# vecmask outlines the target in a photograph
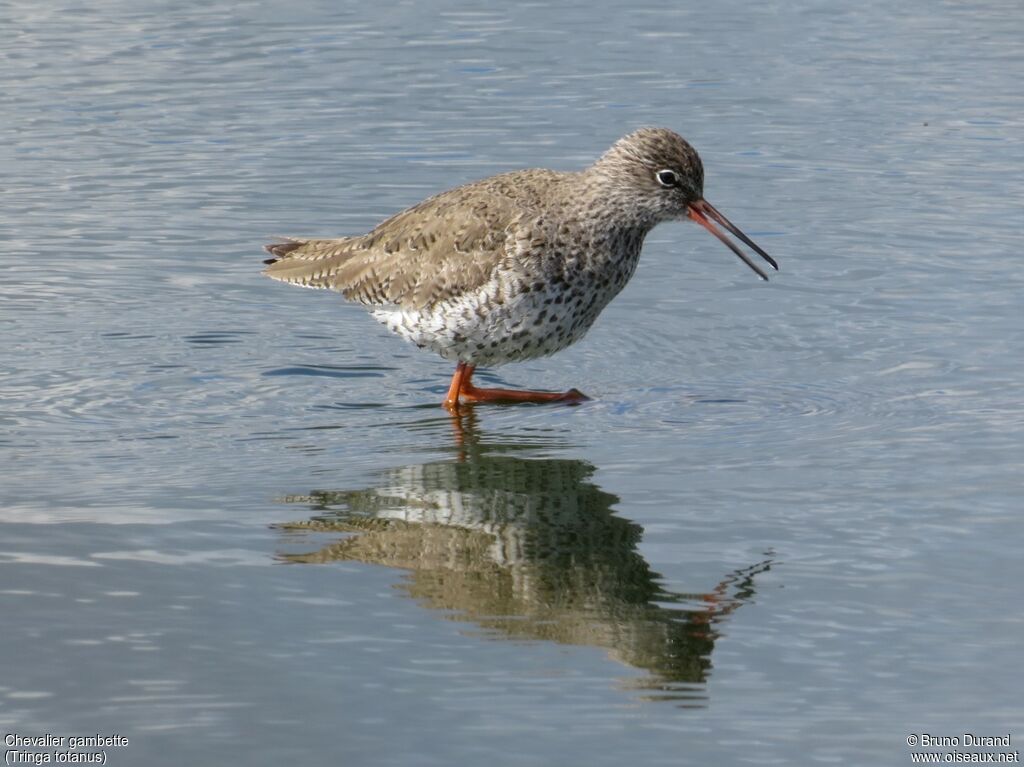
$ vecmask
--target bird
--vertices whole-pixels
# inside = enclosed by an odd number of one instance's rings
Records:
[[[471,380],[475,369],[549,356],[581,339],[610,301],[625,287],[637,266],[645,236],[660,222],[690,219],[711,232],[763,280],[767,273],[722,232],[723,227],[778,271],[777,262],[703,198],[704,172],[700,157],[690,143],[669,128],[646,127],[625,135],[582,171],[526,169],[496,175],[441,192],[383,221],[366,234],[328,239],[284,238],[264,246],[271,255],[262,274],[288,284],[333,290],[362,305],[392,332],[457,364],[443,406],[456,414],[461,403],[497,402],[576,403],[589,399],[576,388],[558,392],[476,387]]]

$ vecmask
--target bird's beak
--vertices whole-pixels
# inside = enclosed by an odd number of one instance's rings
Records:
[[[767,281],[768,277],[762,269],[752,261],[730,240],[715,226],[715,222],[723,227],[751,248],[776,270],[779,268],[775,260],[749,238],[714,207],[704,199],[698,199],[687,206],[687,216],[704,227],[731,249],[742,261],[760,276],[763,280]]]

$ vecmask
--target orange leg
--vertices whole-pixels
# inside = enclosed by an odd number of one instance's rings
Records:
[[[464,380],[468,381],[472,374],[474,368],[465,363],[459,362],[454,374],[448,391],[444,401],[443,406],[450,411],[457,411],[459,403],[459,396],[462,389]]]
[[[476,388],[471,381],[475,366],[460,362],[457,366],[448,392],[443,404],[448,410],[453,411],[458,409],[460,398],[464,401],[473,403],[492,402],[510,403],[519,402],[541,403],[556,402],[576,403],[589,399],[575,388],[562,393],[522,390],[515,390],[495,388],[491,389]]]

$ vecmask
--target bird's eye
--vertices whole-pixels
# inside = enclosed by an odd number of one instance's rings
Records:
[[[679,179],[678,174],[674,171],[666,169],[657,172],[656,177],[658,183],[664,187],[674,187],[678,185]]]

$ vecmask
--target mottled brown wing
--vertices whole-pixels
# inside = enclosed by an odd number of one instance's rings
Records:
[[[517,185],[511,174],[439,194],[389,219],[364,236],[327,240],[291,240],[266,247],[276,257],[264,271],[268,277],[303,286],[337,290],[349,299],[369,305],[393,305],[416,310],[485,284],[498,264],[512,250],[511,243],[516,222],[533,207],[521,194],[532,184]]]

